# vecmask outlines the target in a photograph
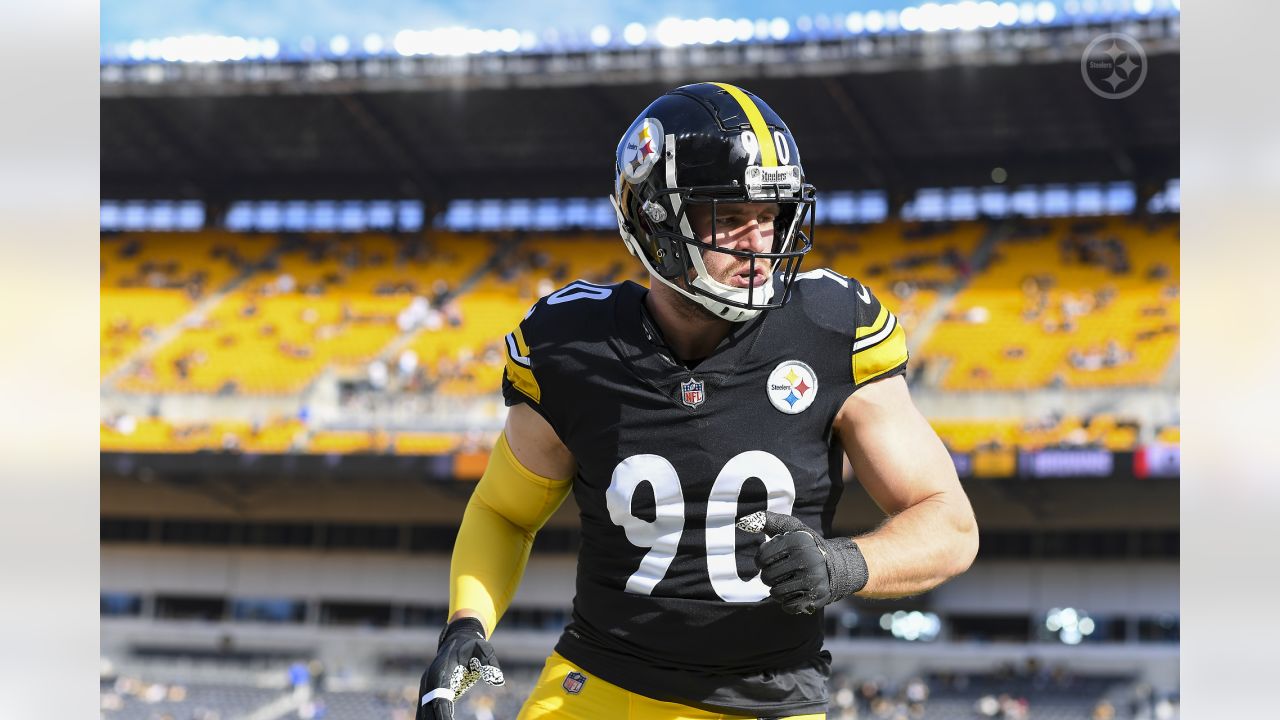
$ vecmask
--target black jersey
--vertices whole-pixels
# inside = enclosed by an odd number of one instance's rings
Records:
[[[845,400],[864,383],[905,372],[907,356],[904,334],[893,315],[859,282],[821,268],[799,276],[787,304],[736,326],[712,355],[691,369],[673,358],[642,304],[648,289],[631,282],[607,286],[576,282],[539,300],[506,340],[508,356],[503,388],[507,404],[525,403],[544,416],[578,463],[573,490],[581,514],[582,536],[572,620],[557,645],[557,652],[607,681],[646,696],[726,713],[779,715],[819,712],[826,708],[830,655],[822,651],[823,613],[797,616],[784,613],[760,580],[753,560],[762,538],[735,529],[735,518],[762,509],[790,514],[827,535],[841,491],[842,450],[832,437],[832,421]]]

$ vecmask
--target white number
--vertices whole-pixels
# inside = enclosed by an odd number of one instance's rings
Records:
[[[748,155],[747,164],[749,165],[754,162],[759,149],[759,141],[753,131],[746,130],[741,133],[741,142]]]
[[[657,455],[643,454],[626,458],[615,470],[605,497],[612,522],[622,527],[629,542],[638,547],[651,548],[626,583],[626,591],[648,596],[668,570],[677,550],[684,523],[684,504],[682,490],[677,472],[667,460]],[[631,510],[634,496],[641,483],[649,484],[653,492],[655,503],[655,518],[652,522],[635,517]]]
[[[626,458],[615,470],[605,497],[612,523],[623,528],[629,542],[638,547],[649,548],[636,571],[627,579],[626,591],[649,596],[668,570],[677,550],[683,529],[685,509],[678,471],[665,459],[657,455],[643,454]],[[726,602],[756,602],[768,596],[768,589],[757,576],[745,582],[737,571],[735,522],[741,490],[749,478],[759,478],[767,489],[767,509],[779,513],[791,513],[795,498],[794,479],[784,463],[774,455],[763,451],[746,451],[727,462],[714,481],[707,504],[706,531],[707,567],[714,591]],[[642,482],[651,485],[655,500],[655,520],[649,521],[635,517],[631,509],[635,494]]]
[[[567,286],[547,296],[547,304],[552,305],[581,299],[602,300],[610,296],[612,288],[598,286],[580,281],[574,281]]]
[[[756,602],[768,596],[769,591],[757,574],[749,581],[743,581],[738,574],[736,554],[736,531],[734,524],[737,519],[738,503],[743,487],[749,478],[756,477],[764,483],[767,493],[767,509],[775,513],[790,514],[795,500],[795,487],[793,478],[784,463],[774,455],[761,451],[747,451],[735,456],[725,465],[714,482],[707,505],[706,534],[708,571],[714,591],[727,602]]]
[[[779,165],[789,165],[789,146],[782,132],[774,130],[774,137],[778,161]]]
[[[850,285],[848,279],[826,268],[818,268],[813,270],[797,274],[795,279],[800,279],[813,280],[826,278],[834,281],[846,288]]]

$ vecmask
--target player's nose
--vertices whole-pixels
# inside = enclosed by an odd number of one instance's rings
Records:
[[[755,219],[750,219],[739,227],[737,236],[734,243],[735,249],[757,252],[766,252],[769,244],[765,236],[766,229],[771,229],[771,226],[766,225]]]

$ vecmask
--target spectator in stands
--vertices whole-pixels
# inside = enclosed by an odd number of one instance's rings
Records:
[[[431,303],[425,296],[417,295],[408,306],[397,315],[397,326],[402,333],[410,332],[426,325],[427,318],[432,311]]]
[[[904,690],[904,696],[907,703],[908,709],[912,717],[919,717],[923,716],[926,702],[929,696],[929,687],[921,677],[915,677],[908,681]]]
[[[1115,339],[1110,339],[1107,344],[1102,359],[1102,367],[1111,368],[1125,364],[1133,359],[1133,354],[1130,352],[1121,348],[1119,344]]]
[[[406,348],[400,354],[397,360],[397,364],[398,378],[401,383],[408,383],[414,376],[418,370],[419,360],[418,353],[411,348]]]
[[[380,359],[375,359],[367,366],[368,381],[371,388],[375,391],[380,392],[386,389],[388,382],[388,371],[386,363]]]

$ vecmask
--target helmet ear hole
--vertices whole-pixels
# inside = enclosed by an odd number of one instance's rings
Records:
[[[671,279],[685,275],[685,270],[683,242],[673,242],[670,238],[658,235],[654,239],[656,250],[656,258],[655,269],[664,277]]]

